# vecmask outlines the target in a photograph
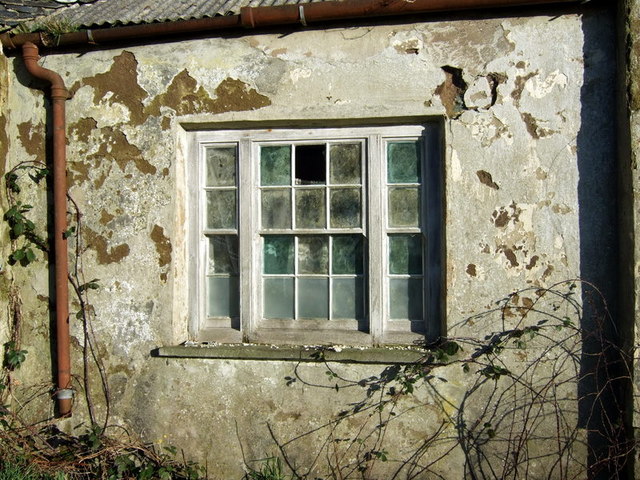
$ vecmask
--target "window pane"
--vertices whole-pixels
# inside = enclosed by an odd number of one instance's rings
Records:
[[[236,186],[236,151],[235,147],[220,147],[218,148],[206,148],[206,186]]]
[[[263,236],[264,250],[264,274],[294,274],[294,236]]]
[[[264,318],[275,318],[292,319],[294,316],[294,278],[264,278],[263,299]]]
[[[208,229],[219,229],[228,228],[232,229],[236,228],[236,190],[215,190],[206,192],[207,206],[206,223]]]
[[[393,319],[404,319],[417,320],[422,318],[422,301],[423,297],[422,290],[422,278],[392,278],[390,281],[389,295],[390,309],[390,317]]]
[[[326,221],[325,200],[325,188],[317,188],[315,189],[298,189],[295,191],[296,199],[296,228],[325,228]]]
[[[404,188],[397,187],[389,189],[389,227],[418,227],[420,214],[420,200],[419,189],[414,187]]]
[[[361,144],[357,144],[342,144],[332,145],[330,149],[330,180],[332,184],[361,184]]]
[[[261,185],[265,186],[276,185],[291,185],[291,146],[263,146],[260,150],[260,159]]]
[[[208,277],[208,290],[207,294],[208,302],[208,309],[207,313],[209,317],[237,317],[239,310],[239,290],[237,277]]]
[[[332,274],[347,274],[354,275],[363,273],[363,252],[362,237],[358,235],[343,235],[333,237],[332,250]]]
[[[389,272],[392,274],[422,274],[422,253],[423,251],[421,235],[391,235],[389,238]]]
[[[330,196],[330,219],[331,227],[336,228],[356,228],[361,226],[361,212],[362,208],[361,203],[360,189],[349,188],[351,189],[331,189]]]
[[[314,185],[326,183],[326,146],[323,144],[319,145],[296,145],[295,176],[296,184],[301,185]]]
[[[303,236],[298,238],[298,273],[307,274],[328,274],[328,236]]]
[[[361,278],[334,278],[332,281],[332,318],[337,319],[359,319],[364,318],[364,307],[363,284],[363,279]]]
[[[298,318],[313,318],[328,319],[328,278],[300,278],[298,281]]]
[[[217,235],[209,237],[209,257],[208,274],[238,274],[238,240],[236,235]]]
[[[287,229],[291,228],[291,204],[290,189],[271,189],[267,190],[262,190],[261,196],[262,196],[261,202],[262,206],[261,214],[262,222],[262,228],[274,228]]]
[[[419,153],[419,142],[390,142],[387,147],[388,183],[419,183],[421,178],[421,171]]]

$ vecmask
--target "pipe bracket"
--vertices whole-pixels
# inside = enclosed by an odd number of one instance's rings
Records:
[[[73,399],[74,395],[74,390],[70,389],[60,389],[56,391],[56,396],[58,400],[64,400]]]

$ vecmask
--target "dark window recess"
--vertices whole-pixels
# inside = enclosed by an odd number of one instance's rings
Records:
[[[295,170],[296,184],[306,185],[319,184],[326,184],[326,145],[321,145],[299,145],[295,147],[296,151]]]

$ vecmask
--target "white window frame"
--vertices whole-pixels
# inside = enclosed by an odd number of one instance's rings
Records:
[[[186,208],[189,213],[188,243],[189,273],[190,337],[196,340],[225,343],[324,344],[357,345],[408,344],[438,338],[441,330],[441,255],[442,233],[440,127],[434,123],[420,124],[331,128],[225,129],[188,132]],[[283,328],[282,322],[262,320],[262,262],[260,217],[259,158],[259,144],[284,142],[307,143],[361,139],[366,147],[363,153],[363,206],[362,231],[366,241],[365,254],[365,315],[368,326],[367,331],[338,328],[328,320],[320,329]],[[418,229],[423,236],[423,319],[415,322],[389,319],[388,264],[387,235],[395,230],[387,228],[386,173],[386,141],[409,140],[421,140],[422,172],[421,225]],[[222,146],[237,145],[237,232],[239,240],[240,272],[240,317],[236,320],[207,319],[205,309],[206,302],[205,293],[206,240],[203,234],[204,202],[203,188],[205,148],[211,145]]]

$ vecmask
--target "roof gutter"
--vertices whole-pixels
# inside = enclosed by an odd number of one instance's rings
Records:
[[[300,24],[304,26],[323,22],[352,19],[472,10],[489,9],[554,4],[577,3],[581,0],[344,0],[291,5],[253,7],[242,7],[240,14],[188,20],[107,28],[94,30],[85,30],[54,36],[42,33],[19,34],[13,35],[6,33],[0,35],[0,41],[5,51],[19,48],[28,42],[38,46],[54,48],[84,45],[98,45],[115,42],[138,42],[147,38],[168,38],[173,36],[230,30]]]

